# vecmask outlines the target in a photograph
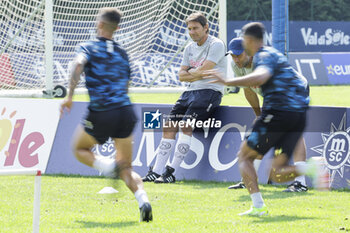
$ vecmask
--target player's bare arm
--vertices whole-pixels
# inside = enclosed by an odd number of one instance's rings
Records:
[[[72,99],[74,94],[74,91],[80,80],[80,75],[83,73],[84,67],[86,63],[86,59],[81,57],[78,55],[73,62],[71,74],[70,72],[70,80],[68,97],[65,100],[61,105],[61,110],[60,108],[61,115],[63,114],[64,110],[65,109],[67,109],[69,112],[72,107],[72,103],[73,103]]]
[[[188,66],[181,66],[179,73],[179,80],[182,82],[193,82],[199,80],[200,80],[205,76],[204,72],[213,69],[215,66],[217,64],[211,61],[207,60],[199,67],[197,68],[191,68]]]
[[[215,80],[211,82],[218,82],[228,86],[243,86],[247,87],[254,86],[260,86],[267,82],[272,75],[269,71],[269,70],[263,67],[258,67],[251,73],[247,75],[241,77],[235,78],[225,79],[224,75],[216,70],[212,70],[206,71],[202,74],[204,74],[206,79],[215,79]]]
[[[253,109],[256,116],[257,117],[261,115],[261,112],[259,99],[257,95],[252,89],[248,88],[244,88],[244,93],[247,100],[250,105]]]

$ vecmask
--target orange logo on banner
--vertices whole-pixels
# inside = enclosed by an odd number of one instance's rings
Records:
[[[8,55],[9,54],[1,54],[0,57],[0,87],[14,87],[15,85],[15,80],[11,65],[10,59]]]

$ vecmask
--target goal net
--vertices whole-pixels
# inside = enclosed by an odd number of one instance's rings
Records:
[[[202,11],[208,19],[211,35],[218,36],[219,30],[219,5],[218,0],[92,0],[77,0],[73,1],[61,0],[8,0],[0,2],[0,95],[11,96],[11,93],[26,95],[32,91],[41,93],[44,89],[50,91],[57,85],[68,87],[68,70],[78,43],[92,39],[96,36],[96,27],[95,20],[99,9],[103,7],[118,7],[123,13],[119,31],[115,33],[114,37],[128,52],[132,68],[132,78],[131,87],[140,88],[148,88],[152,91],[160,87],[172,88],[176,87],[183,88],[186,84],[179,82],[177,73],[181,63],[183,49],[190,39],[186,27],[185,20],[188,15],[196,11]],[[84,87],[84,77],[78,87]]]

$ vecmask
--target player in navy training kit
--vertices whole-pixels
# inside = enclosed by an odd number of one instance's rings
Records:
[[[286,182],[292,180],[297,176],[305,174],[311,176],[316,181],[315,184],[318,188],[326,188],[328,181],[320,160],[313,159],[304,164],[298,164],[294,166],[289,166],[288,161],[299,139],[302,135],[306,122],[306,113],[309,102],[309,90],[307,80],[296,72],[288,63],[286,57],[274,48],[263,45],[263,37],[265,30],[264,26],[260,23],[253,22],[248,24],[243,27],[243,32],[244,38],[243,45],[248,56],[254,56],[253,61],[253,72],[244,76],[228,80],[221,74],[214,70],[205,72],[209,78],[216,78],[218,82],[228,85],[235,86],[260,86],[264,100],[261,114],[254,124],[250,135],[242,144],[238,153],[240,173],[253,202],[253,208],[239,215],[254,215],[259,216],[269,214],[263,200],[257,182],[257,175],[252,162],[260,155],[264,155],[270,148],[274,147],[276,156],[273,160],[270,178],[276,182]]]
[[[235,38],[230,41],[229,46],[229,52],[232,58],[231,66],[234,72],[235,77],[240,77],[253,72],[253,57],[249,57],[244,50],[243,45],[243,38]],[[245,96],[247,100],[253,109],[257,119],[261,114],[261,110],[258,95],[262,95],[260,87],[247,87],[243,88]],[[294,150],[293,157],[296,164],[301,164],[305,163],[306,155],[306,147],[304,139],[301,137],[298,142]],[[308,189],[306,185],[305,175],[303,175],[295,178],[294,182],[290,184],[284,192],[306,192]],[[237,184],[230,186],[229,189],[236,189],[245,188],[244,182],[241,181]],[[253,165],[257,172],[261,162],[261,158],[256,158]],[[245,135],[249,137],[249,134]]]
[[[95,168],[104,174],[115,178],[120,177],[134,194],[139,204],[140,212],[140,221],[152,221],[152,209],[146,193],[143,188],[143,183],[139,175],[132,170],[132,132],[137,121],[131,102],[127,94],[131,71],[128,57],[125,51],[121,48],[119,44],[112,40],[114,32],[119,28],[119,24],[122,14],[117,8],[102,8],[99,12],[97,19],[97,31],[98,37],[94,40],[82,43],[77,48],[76,53],[71,74],[69,94],[67,98],[61,105],[61,115],[66,108],[70,110],[73,104],[72,99],[75,89],[80,79],[80,75],[85,72],[86,85],[90,98],[87,115],[83,122],[83,126],[78,126],[75,133],[73,143],[73,150],[76,157],[81,163]],[[102,144],[110,137],[114,140],[115,146],[117,152],[115,160],[108,160],[99,158],[91,152],[91,148],[97,143]]]

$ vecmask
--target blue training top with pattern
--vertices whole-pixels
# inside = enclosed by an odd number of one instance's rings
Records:
[[[306,78],[301,75],[293,69],[291,65],[287,62],[287,58],[277,50],[271,47],[264,46],[254,55],[253,64],[254,69],[261,67],[268,69],[272,77],[265,83],[261,86],[262,95],[264,99],[263,104],[263,109],[272,109],[286,111],[297,111],[301,112],[307,110],[309,103],[309,87]]]
[[[79,44],[76,50],[77,55],[81,55],[85,57],[87,61],[84,69],[86,84],[90,98],[89,110],[97,111],[105,111],[132,104],[127,94],[131,71],[128,56],[125,50],[121,48],[119,44],[112,40],[100,37],[99,37],[93,40]]]

